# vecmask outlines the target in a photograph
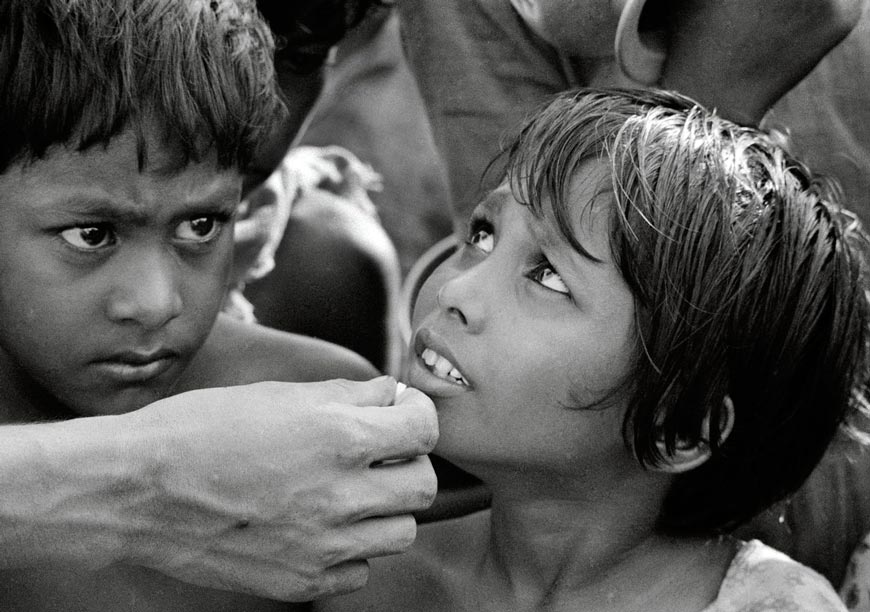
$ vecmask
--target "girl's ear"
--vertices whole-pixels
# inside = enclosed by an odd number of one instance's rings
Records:
[[[709,411],[702,424],[701,439],[695,443],[678,439],[674,452],[668,452],[664,440],[660,438],[657,443],[660,452],[665,458],[665,462],[653,469],[663,472],[675,474],[687,472],[701,465],[711,457],[711,449],[708,441],[710,436],[710,416]],[[730,397],[726,395],[723,400],[723,409],[720,415],[720,444],[726,440],[733,428],[735,415],[733,402]]]

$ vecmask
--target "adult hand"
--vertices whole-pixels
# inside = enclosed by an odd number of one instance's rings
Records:
[[[364,383],[341,381],[300,384],[265,383],[181,394],[137,412],[138,426],[158,432],[164,447],[152,488],[137,510],[141,515],[140,532],[128,541],[131,560],[191,583],[248,592],[283,600],[305,600],[325,594],[348,591],[365,585],[368,573],[366,558],[402,552],[413,543],[417,527],[410,513],[430,506],[436,491],[436,480],[427,456],[437,440],[437,422],[431,401],[418,391],[409,388],[392,404],[396,391],[396,381],[386,378]]]
[[[361,587],[367,579],[366,557],[402,552],[413,542],[417,528],[410,513],[430,506],[436,490],[435,475],[426,456],[437,440],[437,422],[431,400],[410,388],[395,400],[396,382],[386,377],[369,382],[273,383],[195,391],[174,396],[129,414],[45,424],[0,426],[0,569],[60,563],[95,569],[117,562],[146,565],[180,580],[286,600],[302,600]]]
[[[853,29],[861,15],[865,0],[704,0],[648,0],[651,9],[666,17],[668,36],[667,58],[660,84],[691,96],[706,105],[718,108],[722,115],[736,121],[749,124],[758,122],[770,106],[807,74],[821,58]]]

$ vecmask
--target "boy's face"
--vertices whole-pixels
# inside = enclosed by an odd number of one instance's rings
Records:
[[[577,238],[601,263],[583,257],[570,246],[552,221],[537,219],[528,208],[517,203],[506,184],[493,192],[475,210],[465,244],[435,270],[422,287],[413,314],[414,335],[408,367],[408,382],[433,397],[438,408],[441,433],[436,453],[479,475],[493,468],[540,470],[566,475],[601,464],[636,471],[636,463],[624,445],[621,429],[626,400],[624,389],[635,352],[634,297],[612,261],[610,252],[607,221],[611,194],[596,194],[605,175],[597,166],[588,163],[572,182],[571,201],[577,203],[571,219]]]
[[[148,142],[148,168],[139,173],[134,135],[130,130],[114,138],[106,148],[96,146],[82,153],[57,147],[45,158],[26,165],[14,165],[0,176],[0,360],[6,384],[15,384],[24,395],[47,393],[66,407],[85,415],[121,413],[133,410],[170,393],[181,372],[204,341],[221,306],[232,255],[232,216],[240,196],[241,179],[235,170],[219,170],[213,158],[170,173],[174,156],[151,137]]]

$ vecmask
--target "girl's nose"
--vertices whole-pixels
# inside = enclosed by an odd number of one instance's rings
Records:
[[[138,253],[128,258],[115,271],[118,279],[108,299],[107,312],[108,317],[117,322],[132,322],[149,329],[158,329],[181,314],[183,304],[177,276],[177,263],[171,254],[163,252]]]
[[[477,333],[483,330],[488,311],[487,300],[492,297],[486,295],[486,288],[480,264],[479,265],[457,273],[444,281],[437,293],[436,300],[439,308],[461,324],[468,332]]]

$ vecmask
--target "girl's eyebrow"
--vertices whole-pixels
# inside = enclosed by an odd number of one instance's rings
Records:
[[[512,193],[509,187],[503,185],[491,191],[490,191],[478,205],[482,211],[489,215],[497,216],[501,211],[508,200],[512,197]]]

